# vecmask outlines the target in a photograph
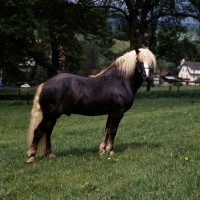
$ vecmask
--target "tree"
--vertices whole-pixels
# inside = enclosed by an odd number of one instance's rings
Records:
[[[127,0],[123,1],[118,0],[114,1],[111,1],[107,4],[110,8],[110,12],[114,17],[118,17],[120,21],[120,23],[118,27],[120,32],[121,33],[125,33],[124,35],[124,39],[128,39],[130,42],[130,49],[134,49],[136,45],[140,46],[145,43],[144,42],[145,35],[147,31],[149,26],[154,24],[154,22],[156,22],[162,17],[167,16],[169,16],[174,8],[174,0],[166,0],[162,1],[158,0]],[[155,25],[154,30],[155,31],[156,31],[156,27]],[[150,45],[145,44],[148,46]]]
[[[93,42],[91,43],[86,43],[83,48],[84,52],[85,52],[84,54],[84,58],[82,63],[82,67],[86,73],[86,75],[91,75],[92,70],[96,71],[96,74],[98,69],[99,71],[99,63],[100,49],[98,45]],[[92,75],[94,75],[93,73]]]
[[[22,61],[22,57],[27,55],[27,49],[31,48],[33,44],[34,40],[33,27],[33,16],[31,10],[31,1],[27,0],[21,1],[9,0],[11,1],[1,1],[0,12],[0,46],[1,44],[0,53],[0,66],[3,70],[3,76],[9,81],[16,81],[21,78],[22,74],[18,68],[18,64]]]
[[[92,1],[73,1],[71,2],[63,0],[60,1],[56,0],[44,0],[46,1],[35,0],[34,3],[35,17],[39,26],[38,27],[42,26],[42,31],[38,36],[42,42],[43,46],[49,46],[52,53],[51,58],[51,64],[46,66],[48,70],[49,77],[55,75],[60,68],[60,63],[59,59],[60,53],[60,47],[62,47],[64,53],[65,59],[65,68],[70,72],[77,72],[80,66],[80,57],[82,53],[81,40],[94,40],[102,44],[106,45],[110,45],[112,41],[111,32],[108,28],[108,25],[106,19],[106,13],[104,9],[96,8]]]
[[[200,85],[200,77],[199,77],[196,79],[197,83],[198,81]]]
[[[172,39],[180,40],[180,34],[185,32],[187,28],[183,27],[182,20],[188,16],[192,17],[196,17],[197,20],[200,15],[195,12],[195,6],[190,2],[198,2],[200,1],[192,0],[185,1],[177,0],[127,0],[122,1],[118,0],[112,1],[106,0],[108,1],[103,1],[109,9],[110,14],[113,18],[118,19],[118,23],[116,27],[115,36],[121,39],[128,40],[130,41],[130,49],[134,49],[136,45],[140,47],[140,46],[144,46],[148,47],[160,57],[163,51],[162,52],[157,50],[157,46],[162,44],[158,37],[158,33],[164,34],[166,39],[171,39],[171,35],[173,35]],[[170,47],[166,50],[170,52],[171,45],[173,45],[172,40],[169,40],[167,47]]]

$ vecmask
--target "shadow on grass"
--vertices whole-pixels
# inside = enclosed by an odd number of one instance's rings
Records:
[[[140,142],[136,142],[132,143],[126,143],[118,144],[114,146],[115,153],[122,153],[128,150],[135,150],[137,149],[146,147],[151,149],[158,148],[161,146],[161,143],[150,143],[146,142],[138,143]],[[94,148],[77,148],[75,147],[69,150],[63,151],[59,151],[55,152],[56,154],[56,156],[61,157],[70,155],[77,156],[82,156],[86,154],[89,154],[95,156],[95,155],[99,155],[98,150],[98,146]]]

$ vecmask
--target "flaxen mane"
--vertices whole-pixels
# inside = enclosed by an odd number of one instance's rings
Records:
[[[118,58],[116,60],[111,66],[103,70],[99,73],[92,77],[96,77],[99,76],[103,74],[107,71],[115,64],[115,65],[118,69],[122,71],[128,76],[132,75],[136,66],[136,61],[135,63],[136,57],[140,62],[145,63],[151,68],[151,67],[155,68],[156,66],[156,61],[155,57],[148,48],[142,48],[138,51],[141,52],[137,55],[135,50],[129,52],[124,54],[125,55],[121,56]]]

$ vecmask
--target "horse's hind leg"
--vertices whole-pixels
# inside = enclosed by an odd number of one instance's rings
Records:
[[[36,153],[38,150],[39,154],[41,152],[46,154],[46,150],[47,148],[49,153],[53,152],[49,149],[51,149],[50,136],[53,128],[55,124],[56,120],[52,121],[53,120],[47,120],[43,118],[43,120],[41,122],[34,131],[34,135],[32,143],[30,148],[27,152],[27,157],[30,158],[26,161],[29,162],[33,162],[35,158]],[[44,138],[44,141],[40,141],[42,137],[43,137],[46,132],[48,137]]]
[[[106,125],[106,127],[104,133],[104,138],[103,136],[102,141],[99,147],[99,151],[100,155],[103,155],[105,153],[107,142],[109,136],[110,130],[110,121],[111,117],[109,113],[107,120]]]
[[[55,158],[56,157],[54,153],[52,152],[51,143],[51,137],[52,131],[56,122],[56,120],[53,120],[50,125],[47,131],[46,132],[46,150],[45,155],[50,157],[51,158]]]

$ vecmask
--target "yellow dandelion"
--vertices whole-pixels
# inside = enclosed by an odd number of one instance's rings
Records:
[[[115,159],[116,162],[118,162],[118,159]]]
[[[90,182],[86,182],[85,185],[88,185],[89,183]]]
[[[110,156],[109,158],[108,156],[108,160],[111,160]]]
[[[132,140],[133,143],[135,140]]]
[[[188,161],[190,159],[187,157],[185,157],[185,160]]]

